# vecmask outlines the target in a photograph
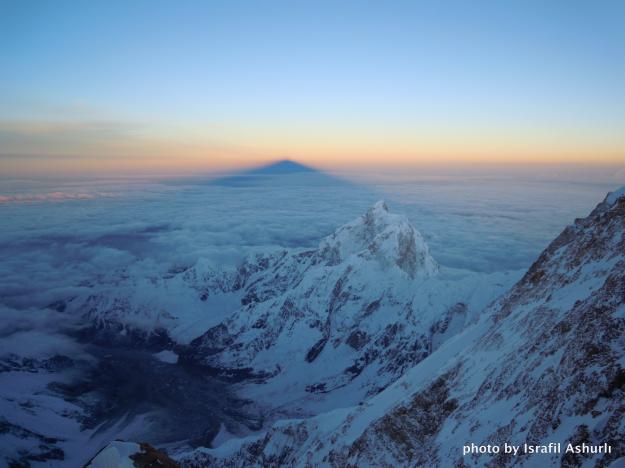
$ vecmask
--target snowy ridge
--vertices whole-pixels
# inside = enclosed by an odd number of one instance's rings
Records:
[[[165,454],[155,449],[147,443],[140,444],[118,440],[110,443],[95,456],[84,468],[134,468],[138,466],[144,467],[151,466],[156,466],[164,468],[174,468],[179,465],[171,459]]]
[[[554,240],[519,282],[472,325],[443,344],[394,383],[359,406],[337,410],[306,419],[281,421],[261,435],[241,440],[231,440],[216,449],[199,449],[179,457],[184,466],[459,466],[504,466],[518,464],[529,466],[606,466],[625,455],[625,204],[622,194],[615,198],[611,196],[585,219],[577,221]],[[589,454],[559,453],[514,456],[507,454],[463,456],[462,446],[469,443],[499,445],[505,442],[518,445],[556,442],[578,446],[610,444],[610,453]]]
[[[605,201],[609,204],[611,205],[615,203],[618,199],[624,196],[625,196],[625,186],[619,189],[608,194]]]
[[[135,466],[131,456],[132,456],[141,451],[139,444],[132,442],[114,441],[97,454],[87,465],[87,468],[132,468]]]

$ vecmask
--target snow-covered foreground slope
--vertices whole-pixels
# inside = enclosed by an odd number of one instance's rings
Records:
[[[611,194],[588,216],[565,229],[540,256],[523,278],[470,326],[447,341],[388,388],[355,407],[339,409],[306,419],[280,421],[262,435],[227,442],[216,449],[199,449],[179,457],[186,466],[498,466],[521,463],[525,466],[605,466],[625,456],[625,195],[623,190]],[[463,446],[471,444],[502,447],[505,443],[521,447],[517,455],[501,453],[463,455]],[[561,453],[525,454],[523,444],[544,445],[561,442]],[[565,453],[569,443],[579,448],[608,444],[611,452],[594,454]]]

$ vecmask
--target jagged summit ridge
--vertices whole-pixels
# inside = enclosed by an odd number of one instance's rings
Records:
[[[431,276],[437,273],[439,269],[438,265],[429,253],[429,249],[421,234],[413,227],[405,216],[390,213],[389,209],[384,201],[378,201],[362,216],[337,229],[334,233],[320,241],[319,252],[328,265],[337,265],[353,256],[368,260],[376,260],[383,266],[394,266],[405,272],[411,279],[419,276]]]

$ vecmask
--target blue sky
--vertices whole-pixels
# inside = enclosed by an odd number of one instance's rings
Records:
[[[596,147],[599,154],[608,153],[610,162],[623,156],[625,119],[625,2],[558,1],[462,2],[51,2],[2,2],[0,6],[0,141],[6,146],[0,160],[18,156],[52,159],[70,155],[74,164],[118,154],[126,160],[146,158],[146,154],[158,153],[170,162],[176,153],[182,166],[185,152],[215,165],[282,154],[311,161],[333,158],[352,160],[359,154],[374,159],[380,147],[400,161],[422,157],[427,151],[448,155],[466,148],[468,160],[482,152],[502,157],[552,151],[564,162],[570,149]]]

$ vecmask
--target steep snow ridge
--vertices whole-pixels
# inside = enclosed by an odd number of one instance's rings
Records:
[[[625,368],[625,194],[606,199],[587,219],[578,220],[552,242],[521,280],[472,325],[463,332],[449,339],[392,385],[359,406],[321,414],[312,418],[278,422],[264,434],[241,440],[231,440],[218,449],[200,449],[179,457],[188,466],[316,466],[503,466],[522,463],[526,466],[606,466],[625,455]],[[570,454],[508,455],[462,455],[462,446],[469,443],[500,445],[505,444],[547,444],[552,442],[599,445],[607,442],[612,448],[609,454],[587,455]]]
[[[133,460],[129,457],[141,451],[139,444],[132,442],[114,441],[102,450],[87,466],[89,468],[132,468],[135,466]]]

